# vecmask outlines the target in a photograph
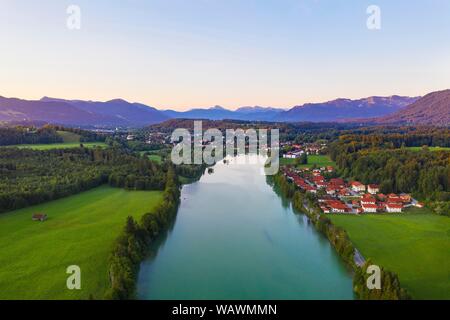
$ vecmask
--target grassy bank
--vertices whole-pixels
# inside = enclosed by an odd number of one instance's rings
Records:
[[[335,225],[342,227],[346,230],[351,240],[366,258],[370,257],[374,263],[379,264],[398,274],[401,283],[411,294],[415,299],[450,299],[450,282],[449,278],[450,262],[450,218],[439,216],[430,213],[425,209],[414,209],[406,213],[399,214],[347,215],[328,215]]]
[[[129,191],[103,186],[77,195],[0,215],[0,299],[87,299],[91,293],[95,298],[102,298],[109,284],[108,271],[108,259],[115,240],[123,228],[127,217],[131,215],[137,219],[163,201],[161,191]],[[66,285],[66,267],[74,264],[81,267],[81,290],[67,290]],[[44,222],[35,222],[31,220],[32,213],[41,212],[48,215],[49,219]]]

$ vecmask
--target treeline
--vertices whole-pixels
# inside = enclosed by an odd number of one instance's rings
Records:
[[[135,190],[160,190],[164,188],[166,178],[163,168],[157,164],[144,158],[138,158],[115,148],[101,149],[78,148],[68,149],[58,149],[42,151],[28,149],[10,148],[0,148],[0,212],[9,211],[78,193],[106,183],[112,186]]]
[[[29,144],[46,144],[63,142],[63,138],[58,134],[55,128],[47,126],[40,128],[35,128],[23,127],[17,126],[19,127],[6,127],[0,128],[0,145],[4,146],[8,145]]]
[[[381,267],[380,270],[380,289],[368,289],[367,283],[371,274],[366,272],[368,268],[372,263],[369,258],[361,268],[356,268],[353,280],[353,289],[358,298],[362,300],[409,300],[412,298],[405,289],[401,287],[399,279],[395,273],[388,271]]]
[[[415,194],[418,198],[435,201],[450,202],[450,151],[414,151],[403,149],[391,150],[375,144],[370,146],[364,143],[353,140],[343,139],[330,145],[329,150],[331,158],[335,161],[341,173],[344,177],[357,179],[366,184],[371,183],[380,184],[381,192],[386,193],[399,193],[403,192]]]
[[[359,148],[365,148],[376,147],[391,148],[412,147],[430,146],[450,147],[450,129],[446,128],[428,127],[414,127],[410,126],[406,127],[382,127],[368,127],[342,131],[339,137],[340,141],[351,142],[355,142]]]
[[[173,218],[176,214],[179,203],[180,191],[175,172],[173,168],[169,167],[167,174],[166,183],[163,196],[163,200],[153,211],[146,214],[142,217],[139,223],[135,221],[132,217],[128,217],[123,231],[117,239],[112,251],[109,261],[109,269],[110,287],[105,296],[106,299],[129,299],[134,297],[139,266],[145,256],[149,246],[159,233],[166,230]]]
[[[86,130],[75,128],[71,128],[59,126],[52,126],[55,130],[59,131],[63,131],[70,132],[76,134],[80,136],[80,142],[105,142],[106,138],[110,135],[108,134],[95,132],[93,131]]]
[[[359,268],[354,262],[355,248],[349,238],[347,233],[343,228],[335,226],[330,219],[320,212],[316,196],[310,193],[306,193],[297,189],[294,184],[288,181],[281,173],[273,177],[275,187],[278,187],[282,194],[284,196],[291,200],[293,208],[297,211],[306,214],[319,232],[326,236],[344,262],[356,272],[353,281],[354,292],[359,299],[406,299],[410,298],[407,292],[401,286],[396,274],[383,269],[381,273],[382,285],[380,290],[372,291],[367,288],[366,281],[369,275],[366,273],[367,265]]]

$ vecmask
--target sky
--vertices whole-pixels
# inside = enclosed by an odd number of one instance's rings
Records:
[[[122,98],[132,102],[141,102],[158,108],[181,110],[218,105],[232,109],[255,105],[287,108],[308,102],[319,102],[339,98],[360,98],[374,95],[387,96],[394,94],[416,96],[450,87],[450,1],[445,0],[251,0],[48,0],[0,0],[0,96],[38,99],[44,96],[72,99],[103,100]],[[71,30],[67,27],[68,5],[77,5],[81,11],[80,29]],[[380,29],[373,30],[367,27],[369,4],[380,7]]]

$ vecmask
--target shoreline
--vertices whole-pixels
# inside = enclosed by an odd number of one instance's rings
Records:
[[[395,273],[391,272],[380,266],[383,285],[380,289],[369,290],[366,285],[369,275],[366,270],[371,264],[370,258],[365,259],[349,238],[345,229],[335,226],[330,219],[323,215],[314,207],[316,203],[308,203],[310,199],[305,199],[306,194],[299,191],[296,187],[289,183],[285,177],[280,173],[270,178],[275,186],[280,187],[280,192],[291,204],[294,210],[301,214],[303,214],[313,223],[315,228],[327,238],[345,264],[353,271],[353,291],[356,299],[361,300],[381,299],[390,300],[410,300],[412,298],[405,288],[401,287],[398,277]],[[394,285],[392,288],[388,287]],[[387,286],[389,290],[385,289]]]

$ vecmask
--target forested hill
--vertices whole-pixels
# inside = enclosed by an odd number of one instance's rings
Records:
[[[419,124],[443,126],[450,126],[450,89],[431,93],[418,100],[399,112],[380,118],[375,121],[378,123],[406,123]]]

